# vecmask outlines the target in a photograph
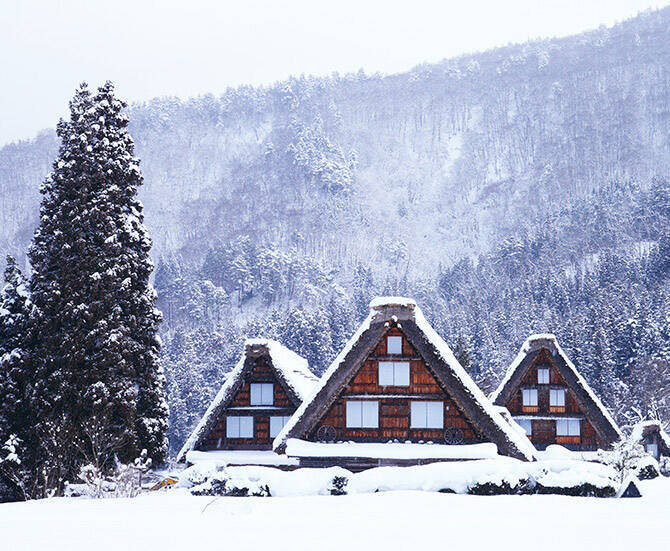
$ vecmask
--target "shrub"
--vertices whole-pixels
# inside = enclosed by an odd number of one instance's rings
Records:
[[[335,476],[332,481],[330,487],[330,495],[347,495],[347,492],[346,488],[349,482],[348,478],[343,476]]]
[[[537,494],[550,494],[574,496],[587,497],[613,497],[616,493],[616,489],[613,485],[599,486],[587,482],[572,486],[546,486],[538,482],[535,491]]]

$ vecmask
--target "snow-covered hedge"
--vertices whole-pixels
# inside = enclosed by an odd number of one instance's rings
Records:
[[[574,460],[549,460],[530,463],[507,458],[461,462],[439,462],[421,466],[403,467],[379,467],[356,473],[337,467],[322,469],[298,469],[294,471],[284,471],[270,467],[252,466],[219,468],[194,465],[182,473],[180,485],[190,488],[194,495],[262,496],[335,495],[368,493],[398,490],[416,490],[449,493],[485,495],[539,493],[605,497],[614,495],[618,486],[617,472],[611,467],[597,463]]]
[[[638,479],[643,480],[652,479],[661,475],[658,461],[653,457],[649,455],[645,455],[637,460],[633,469]]]

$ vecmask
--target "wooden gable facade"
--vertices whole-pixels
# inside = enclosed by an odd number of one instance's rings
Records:
[[[447,345],[428,324],[416,304],[409,299],[391,297],[377,299],[371,303],[370,315],[324,374],[316,390],[295,414],[285,429],[275,441],[274,451],[284,453],[288,439],[305,440],[318,443],[426,443],[457,446],[481,443],[495,443],[499,453],[527,460],[532,459],[535,451],[529,441],[517,432],[501,416],[460,365]],[[348,464],[332,460],[331,464]]]
[[[203,450],[228,449],[269,450],[272,446],[272,442],[286,422],[301,403],[291,398],[271,367],[268,355],[261,355],[253,358],[252,365],[230,401],[229,405],[221,410],[218,421],[201,441],[196,449]],[[271,385],[271,392],[267,393],[268,385]],[[252,386],[254,391],[252,400]]]
[[[525,429],[528,437],[537,449],[542,450],[551,444],[558,444],[573,450],[588,450],[605,449],[621,437],[621,433],[609,414],[559,347],[553,335],[535,335],[527,340],[505,379],[492,396],[494,403],[507,408],[515,421]]]
[[[358,371],[343,389],[326,414],[313,428],[307,438],[367,442],[386,442],[393,440],[417,442],[426,441],[455,444],[483,442],[487,439],[473,426],[448,393],[438,382],[433,372],[404,334],[400,327],[391,327],[379,340]],[[377,426],[349,426],[358,424],[354,418],[357,408],[346,404],[360,402],[372,405],[370,423]],[[393,341],[402,343],[396,353],[389,352],[389,343]],[[394,381],[379,380],[387,376],[382,370],[393,371]],[[347,406],[349,410],[349,424],[347,420]],[[427,418],[431,407],[431,419]],[[363,424],[363,414],[361,410],[361,424]],[[439,404],[439,412],[434,409]]]
[[[178,455],[178,461],[185,461],[188,451],[237,450],[271,450],[273,441],[318,380],[310,371],[306,360],[274,341],[265,339],[251,339],[246,342],[243,355],[233,370],[229,374],[216,397]]]

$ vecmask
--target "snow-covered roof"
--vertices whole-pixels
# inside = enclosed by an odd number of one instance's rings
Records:
[[[496,444],[491,443],[483,443],[460,445],[405,443],[359,443],[351,442],[329,443],[312,442],[298,439],[288,438],[286,445],[286,455],[291,458],[308,457],[330,457],[404,459],[489,459],[498,457]]]
[[[327,369],[310,395],[301,405],[274,441],[274,450],[282,450],[288,438],[303,438],[316,420],[307,418],[320,417],[324,412],[324,402],[332,403],[341,387],[354,375],[354,371],[370,352],[391,324],[397,324],[412,343],[433,355],[443,371],[443,375],[449,377],[453,392],[458,393],[460,400],[459,406],[469,411],[471,415],[479,415],[490,421],[485,423],[488,437],[497,444],[500,453],[511,454],[527,460],[533,460],[536,451],[528,439],[519,434],[500,414],[460,364],[445,341],[441,338],[428,322],[414,300],[401,297],[378,297],[371,302],[368,316]]]
[[[272,364],[278,375],[289,387],[302,402],[311,391],[318,378],[309,369],[308,361],[291,350],[274,340],[254,338],[255,339],[247,339],[245,343],[245,350],[249,350],[256,351],[260,356],[266,348]]]
[[[534,334],[527,338],[516,357],[509,367],[504,377],[496,390],[490,395],[490,399],[498,405],[505,405],[518,383],[525,373],[532,365],[532,361],[524,361],[533,353],[545,348],[551,352],[552,356],[560,360],[555,363],[572,389],[585,404],[587,408],[586,414],[590,421],[593,422],[592,408],[596,410],[608,427],[610,433],[609,437],[613,440],[621,439],[622,434],[618,426],[608,411],[567,356],[558,343],[555,335],[548,333]],[[602,422],[596,424],[602,427]]]
[[[495,403],[498,397],[502,391],[509,382],[521,363],[526,357],[531,350],[531,343],[539,343],[543,341],[552,342],[558,347],[555,335],[546,333],[548,334],[534,334],[526,339],[515,358],[508,368],[504,376],[496,390],[491,393],[489,397]]]
[[[233,369],[227,376],[219,391],[211,403],[200,421],[184,444],[177,457],[177,461],[181,462],[186,458],[186,454],[195,448],[216,424],[220,418],[221,412],[233,398],[246,372],[253,367],[251,359],[262,356],[266,356],[270,359],[269,364],[274,371],[278,379],[285,387],[289,396],[296,405],[304,400],[319,379],[309,369],[307,360],[287,348],[275,340],[254,338],[245,341],[243,354]]]
[[[415,301],[411,298],[395,296],[388,296],[386,297],[377,297],[372,300],[368,306],[372,309],[378,309],[383,307],[394,306],[415,308],[417,306]]]
[[[186,453],[186,461],[190,464],[199,464],[197,463],[212,464],[217,466],[238,465],[257,465],[280,466],[297,466],[300,462],[296,459],[277,454],[271,450],[218,450],[204,451],[192,450]]]
[[[665,450],[660,450],[666,452],[663,455],[670,453],[670,435],[664,430],[660,421],[656,420],[646,420],[638,423],[632,428],[630,439],[634,442],[640,442],[644,436],[653,432],[657,433]]]

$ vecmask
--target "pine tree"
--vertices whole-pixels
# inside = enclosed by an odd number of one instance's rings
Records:
[[[34,330],[39,336],[34,353],[35,382],[32,402],[37,414],[36,427],[43,443],[49,441],[61,457],[44,486],[55,485],[75,473],[81,457],[91,453],[92,439],[103,436],[111,445],[107,455],[118,454],[121,460],[131,460],[145,447],[154,461],[162,461],[167,450],[167,407],[164,397],[164,375],[158,359],[160,343],[157,332],[161,314],[155,307],[156,294],[148,281],[153,267],[149,255],[151,243],[143,223],[142,205],[136,198],[142,179],[138,160],[133,156],[134,144],[127,131],[126,104],[115,98],[113,85],[108,81],[94,96],[83,83],[70,103],[70,121],[60,120],[56,131],[62,143],[52,171],[43,184],[40,223],[28,254],[34,270],[30,284],[35,307]],[[45,446],[42,462],[52,460]],[[54,435],[52,426],[59,426],[59,433]]]
[[[14,258],[7,255],[5,274],[5,285],[0,296],[0,443],[3,443],[13,434],[20,438],[24,438],[29,423],[26,407],[25,395],[27,376],[26,369],[25,336],[30,306],[29,293],[22,274]]]

